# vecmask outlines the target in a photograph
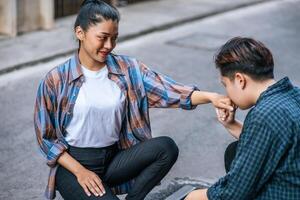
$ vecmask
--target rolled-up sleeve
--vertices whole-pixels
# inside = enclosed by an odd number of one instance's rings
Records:
[[[56,97],[52,87],[49,85],[49,81],[45,80],[42,80],[38,88],[35,104],[34,113],[34,124],[37,141],[40,149],[42,153],[47,160],[47,166],[54,167],[59,156],[66,150],[68,146],[64,139],[58,139],[56,132],[55,118],[56,102]]]
[[[150,107],[163,108],[167,108],[169,107],[186,109],[188,110],[193,109],[197,106],[192,105],[191,100],[191,96],[194,91],[199,89],[195,86],[184,85],[175,81],[169,77],[154,71],[150,69],[143,63],[139,63],[142,75],[143,81],[144,86],[146,91],[149,104]]]

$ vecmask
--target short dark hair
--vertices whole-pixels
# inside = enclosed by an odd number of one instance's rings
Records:
[[[220,69],[221,75],[229,78],[232,80],[236,72],[244,73],[248,75],[255,80],[261,81],[274,78],[274,74],[273,72],[274,68],[274,64],[273,57],[271,51],[261,42],[251,38],[235,37],[225,43],[219,50],[216,54],[214,58],[215,63],[217,68]]]
[[[101,22],[104,20],[110,20],[119,22],[120,20],[120,15],[117,9],[113,6],[108,4],[103,1],[99,0],[85,0],[81,5],[80,9],[75,22],[74,27],[74,31],[78,25],[79,26],[85,31],[87,31],[90,26]]]

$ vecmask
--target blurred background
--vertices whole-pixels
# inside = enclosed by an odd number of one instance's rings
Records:
[[[14,36],[39,29],[49,29],[53,28],[55,21],[66,16],[76,14],[81,4],[85,0],[46,0],[48,1],[40,0],[0,0],[1,21],[0,32],[5,35]],[[148,0],[102,0],[105,2],[115,6],[126,6],[126,5],[144,1]]]
[[[135,57],[153,69],[167,75],[180,82],[197,86],[202,90],[225,93],[219,81],[219,75],[213,63],[213,57],[218,48],[229,39],[236,36],[252,37],[263,42],[274,53],[276,81],[287,75],[296,86],[300,86],[300,63],[299,58],[300,42],[299,38],[300,26],[300,0],[142,0],[115,0],[106,2],[116,5],[121,14],[119,43],[114,51],[118,54],[123,54]],[[0,199],[42,199],[47,180],[48,168],[38,148],[33,127],[33,109],[38,83],[50,69],[65,61],[76,51],[78,44],[73,33],[73,25],[81,0],[0,0],[0,159]],[[226,146],[234,140],[216,120],[214,108],[210,105],[202,105],[191,111],[176,109],[151,109],[150,114],[153,136],[169,135],[179,145],[180,153],[178,160],[170,172],[156,188],[147,196],[147,200],[157,200],[164,199],[185,184],[207,187],[225,174],[223,156]],[[248,111],[238,110],[237,118],[243,120]]]

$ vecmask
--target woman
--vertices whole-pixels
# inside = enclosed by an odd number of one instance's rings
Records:
[[[101,1],[93,0],[88,0],[83,2],[74,26],[75,34],[79,41],[79,48],[77,53],[64,63],[50,71],[41,82],[37,93],[34,122],[38,143],[51,169],[46,194],[47,199],[54,199],[56,188],[64,199],[118,199],[114,194],[128,193],[126,199],[142,200],[151,190],[168,172],[176,161],[178,154],[178,149],[173,140],[168,137],[151,138],[151,134],[148,107],[180,107],[184,109],[193,109],[196,105],[212,102],[217,108],[229,108],[226,104],[227,99],[220,95],[213,93],[197,91],[195,87],[190,87],[182,85],[165,76],[151,70],[144,64],[134,58],[112,54],[118,35],[119,13],[115,8]]]

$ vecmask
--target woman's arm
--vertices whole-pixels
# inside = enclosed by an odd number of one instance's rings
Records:
[[[221,95],[217,93],[208,92],[202,91],[194,91],[191,96],[191,101],[192,105],[198,105],[202,104],[211,103],[215,106],[214,107],[221,109],[224,109],[232,111],[235,109],[231,106],[231,101],[228,97]]]
[[[55,167],[58,157],[66,150],[68,146],[66,142],[62,139],[57,137],[55,129],[56,125],[55,124],[56,106],[57,108],[56,101],[56,94],[54,90],[54,86],[52,84],[50,75],[48,74],[41,82],[38,88],[35,104],[34,113],[34,124],[37,141],[40,149],[44,156],[47,160],[47,165],[51,167]]]
[[[192,109],[201,104],[209,103],[213,103],[214,107],[234,110],[230,105],[231,101],[227,97],[214,93],[200,91],[194,86],[190,86],[184,85],[175,81],[167,76],[150,69],[143,63],[139,62],[139,65],[145,90],[147,94],[147,98],[150,107],[163,108],[175,108]]]
[[[55,93],[54,88],[50,80],[46,77],[40,84],[38,90],[35,104],[34,119],[34,123],[37,140],[41,151],[47,160],[47,164],[51,167],[57,166],[57,162],[61,165],[67,169],[76,176],[79,183],[83,188],[88,195],[90,195],[90,191],[96,196],[104,194],[105,192],[100,179],[96,174],[86,169],[66,152],[68,145],[63,139],[57,139],[55,128],[56,98],[57,98]]]

